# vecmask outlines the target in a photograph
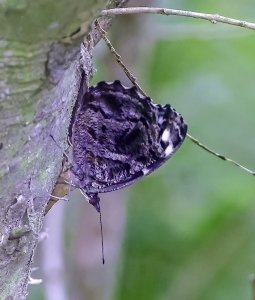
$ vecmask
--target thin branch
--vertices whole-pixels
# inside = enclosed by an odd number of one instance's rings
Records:
[[[146,96],[145,92],[142,89],[137,82],[137,81],[136,77],[132,75],[132,74],[127,68],[123,62],[121,57],[117,52],[109,40],[106,35],[106,33],[102,28],[97,20],[95,22],[96,29],[97,28],[105,42],[108,47],[110,51],[115,57],[117,62],[119,63],[126,75],[129,79],[138,89],[144,96]]]
[[[115,49],[109,39],[107,38],[106,33],[101,27],[98,21],[95,21],[95,25],[97,29],[98,29],[110,51],[115,57],[117,62],[121,67],[129,79],[139,90],[142,94],[146,96],[146,94],[142,89],[137,82],[136,78],[134,76],[129,70],[123,62],[120,55]],[[220,159],[228,162],[238,167],[251,175],[255,176],[255,171],[253,171],[245,167],[239,163],[223,155],[216,152],[205,145],[203,144],[195,138],[188,133],[187,132],[187,137],[195,144],[204,150]]]
[[[173,16],[177,16],[188,17],[207,20],[215,24],[219,22],[219,23],[223,23],[235,26],[237,26],[249,29],[255,30],[255,23],[247,22],[243,20],[240,20],[226,17],[216,14],[211,14],[201,13],[189,11],[170,9],[166,8],[146,7],[131,7],[129,8],[118,8],[114,9],[102,10],[101,15],[104,16],[116,15],[135,14],[147,13],[156,14],[160,14],[168,16],[172,15]]]
[[[200,142],[195,138],[189,134],[187,132],[187,137],[195,144],[209,153],[215,156],[220,159],[228,162],[240,168],[246,172],[254,176],[255,176],[255,171],[253,171],[244,166],[237,162],[227,157],[216,152],[212,150],[208,147]]]

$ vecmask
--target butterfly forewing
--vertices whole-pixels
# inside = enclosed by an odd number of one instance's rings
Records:
[[[127,186],[143,176],[148,174],[157,168],[177,150],[185,139],[187,130],[187,126],[180,115],[168,104],[164,106],[153,103],[150,98],[144,96],[139,93],[136,87],[127,88],[117,81],[111,83],[103,82],[98,83],[97,86],[89,88],[83,97],[82,104],[76,113],[72,129],[73,159],[73,166],[72,171],[80,188],[87,194],[112,191]]]

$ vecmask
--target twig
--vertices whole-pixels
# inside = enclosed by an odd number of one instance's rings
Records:
[[[121,66],[126,75],[129,79],[138,89],[145,97],[146,95],[146,94],[142,89],[137,82],[136,78],[135,78],[122,61],[121,57],[117,52],[109,40],[106,36],[106,33],[102,28],[97,20],[95,22],[96,29],[97,28],[105,42],[109,49],[111,53],[115,56],[116,60]]]
[[[189,134],[187,134],[187,136],[190,140],[201,148],[213,155],[217,157],[234,165],[238,167],[252,175],[255,176],[255,172],[247,168],[233,160],[214,151],[209,148],[205,145],[201,143],[195,138],[193,137]]]
[[[148,7],[132,7],[128,8],[119,8],[104,10],[102,10],[101,15],[104,16],[116,15],[135,14],[147,13],[156,14],[160,14],[168,16],[172,15],[173,16],[177,16],[188,17],[207,20],[215,24],[218,22],[241,27],[249,29],[255,30],[255,23],[247,22],[243,20],[240,20],[226,17],[216,14],[211,14],[201,13],[189,11],[180,10],[164,8]]]
[[[95,25],[101,34],[108,47],[110,51],[115,57],[117,61],[120,65],[125,73],[129,79],[139,90],[144,96],[148,96],[146,94],[138,84],[136,79],[121,60],[121,57],[117,52],[109,40],[106,36],[106,32],[102,29],[98,21],[97,22],[96,20]],[[201,143],[195,138],[189,134],[187,132],[187,137],[195,144],[204,150],[220,159],[228,162],[238,167],[252,175],[255,176],[255,172],[247,168],[233,160],[210,149],[210,148],[205,145]]]

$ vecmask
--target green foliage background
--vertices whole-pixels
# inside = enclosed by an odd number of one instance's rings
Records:
[[[255,194],[254,179],[236,168],[213,157],[187,140],[175,156],[159,170],[149,177],[136,184],[129,193],[130,197],[128,219],[122,259],[119,273],[121,278],[116,291],[116,299],[145,299],[200,300],[251,299],[251,284],[248,276],[254,272],[255,250],[254,236],[255,232]],[[254,151],[255,146],[254,121],[255,32],[219,24],[213,25],[208,22],[182,18],[153,16],[150,31],[153,36],[153,21],[165,26],[166,32],[165,36],[157,39],[143,61],[143,85],[155,102],[172,104],[184,117],[188,123],[190,133],[219,152],[226,154],[255,170]],[[227,16],[248,20],[255,5],[252,1],[237,2],[215,1],[182,1],[176,6],[172,2],[170,7],[222,14]],[[177,24],[182,24],[182,32],[174,32],[174,28],[178,29]],[[169,6],[168,1],[161,1],[162,6]]]

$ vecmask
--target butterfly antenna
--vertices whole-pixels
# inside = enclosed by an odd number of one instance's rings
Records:
[[[105,263],[104,248],[104,244],[103,233],[102,218],[100,206],[100,205],[98,202],[99,210],[100,225],[101,237],[101,245],[102,257],[102,261],[103,265]]]
[[[222,160],[226,161],[240,168],[250,174],[254,176],[255,176],[255,172],[247,168],[233,160],[214,151],[209,148],[205,145],[201,143],[195,138],[193,137],[189,134],[187,134],[187,137],[195,144],[209,153],[217,157]]]

